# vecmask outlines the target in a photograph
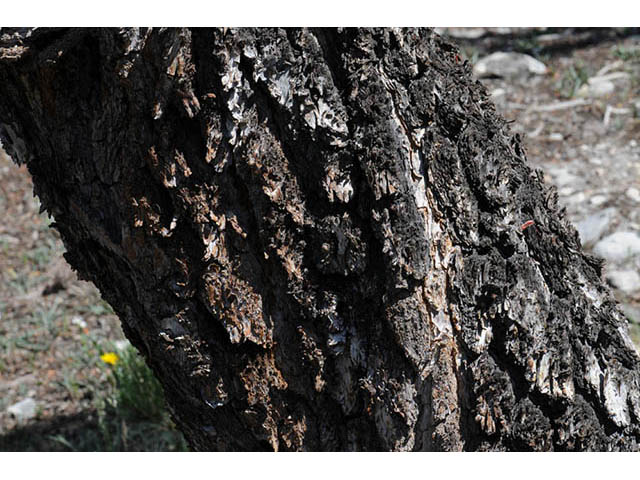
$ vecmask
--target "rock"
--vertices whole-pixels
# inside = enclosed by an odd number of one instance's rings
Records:
[[[599,206],[605,203],[608,199],[609,198],[605,195],[594,195],[589,200],[591,204],[595,206]]]
[[[14,404],[7,408],[7,412],[18,420],[18,422],[24,422],[33,418],[36,416],[36,409],[37,405],[35,401],[31,398],[26,398],[15,404]]]
[[[590,79],[587,84],[582,85],[577,92],[577,96],[584,97],[600,97],[608,95],[614,92],[616,86],[610,81],[606,80],[592,81],[594,79]]]
[[[576,229],[578,230],[583,245],[591,244],[597,241],[606,232],[607,228],[615,217],[617,211],[613,208],[608,208],[606,209],[595,213],[576,223]]]
[[[626,293],[630,293],[640,289],[640,275],[634,270],[617,270],[606,273],[606,278],[612,286]]]
[[[615,86],[612,80],[627,80],[630,75],[626,72],[614,72],[604,75],[595,76],[588,79],[587,83],[583,85],[578,89],[577,94],[578,96],[587,97],[599,97],[609,95],[615,91]]]
[[[554,141],[559,142],[564,140],[564,137],[562,133],[554,132],[555,133],[551,133],[548,138],[550,142],[551,141]]]
[[[635,202],[640,203],[640,191],[634,187],[630,187],[625,192],[627,197],[628,197]]]
[[[609,261],[621,261],[640,253],[640,236],[635,232],[616,232],[606,237],[596,244],[593,252]]]
[[[528,55],[514,52],[496,52],[479,60],[474,67],[474,74],[479,77],[497,77],[512,78],[526,77],[532,75],[538,75],[545,74],[547,70],[545,64],[534,58]]]

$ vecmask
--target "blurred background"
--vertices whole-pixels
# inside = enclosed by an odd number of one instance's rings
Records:
[[[65,250],[47,215],[41,212],[25,167],[16,167],[0,148],[0,210],[4,212],[0,230],[0,451],[30,450],[99,451],[154,451],[187,450],[185,440],[175,429],[165,409],[161,389],[142,360],[124,338],[116,316],[90,283],[79,281],[61,256]],[[606,259],[604,274],[630,324],[632,339],[640,346],[640,30],[624,28],[446,28],[437,30],[459,44],[462,54],[491,95],[499,112],[512,123],[511,128],[523,137],[530,166],[544,170],[546,181],[557,186],[561,203],[580,234],[584,248]]]

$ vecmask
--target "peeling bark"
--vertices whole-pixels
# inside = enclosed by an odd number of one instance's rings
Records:
[[[427,29],[1,29],[0,34],[0,138],[15,161],[27,164],[43,206],[53,215],[67,249],[66,258],[82,277],[94,282],[119,315],[126,335],[144,355],[165,389],[172,415],[196,450],[637,450],[640,431],[639,355],[628,336],[626,322],[601,278],[601,262],[582,252],[578,236],[557,205],[556,195],[527,164],[519,137],[513,135],[453,46]]]

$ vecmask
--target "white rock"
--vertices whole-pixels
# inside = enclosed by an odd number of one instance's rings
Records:
[[[528,55],[514,52],[496,52],[479,60],[474,67],[474,74],[479,77],[493,77],[493,76],[510,78],[525,77],[531,75],[536,75],[545,74],[547,70],[546,65],[538,60]]]
[[[606,80],[600,80],[592,81],[595,79],[590,79],[587,84],[582,85],[577,91],[577,95],[583,97],[600,97],[608,95],[614,92],[615,86],[612,81]]]
[[[590,203],[595,206],[599,206],[605,203],[608,199],[609,198],[605,195],[595,195],[590,198]]]
[[[593,252],[609,261],[621,261],[640,253],[640,236],[635,232],[616,232],[606,237],[596,244]]]
[[[7,408],[7,412],[14,417],[20,422],[26,421],[35,417],[37,404],[32,398],[26,398],[15,404],[14,404]]]
[[[608,95],[614,92],[616,88],[612,80],[628,79],[629,75],[627,72],[614,72],[606,75],[597,76],[589,78],[587,83],[583,85],[578,89],[577,94],[578,96],[587,97],[599,97]]]
[[[590,244],[596,241],[604,234],[611,222],[616,217],[616,210],[613,208],[608,208],[599,212],[595,213],[576,223],[576,228],[580,235],[581,240],[584,245]]]
[[[626,293],[633,292],[640,289],[640,275],[635,270],[617,270],[606,273],[606,278],[612,286]]]
[[[556,132],[552,133],[548,136],[549,141],[562,141],[564,140],[564,136],[560,133]]]
[[[628,197],[635,202],[640,203],[640,191],[634,187],[630,187],[625,192],[627,196]]]

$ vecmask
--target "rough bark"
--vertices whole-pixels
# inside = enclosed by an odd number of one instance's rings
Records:
[[[43,206],[53,215],[68,252],[65,257],[81,276],[94,282],[119,315],[126,335],[147,359],[165,389],[172,414],[195,450],[637,450],[640,431],[639,355],[628,336],[626,322],[601,278],[601,262],[583,253],[578,236],[557,205],[556,195],[527,164],[519,137],[513,136],[455,47],[428,30],[366,29],[1,29],[0,34],[0,137],[15,161],[27,163]]]

